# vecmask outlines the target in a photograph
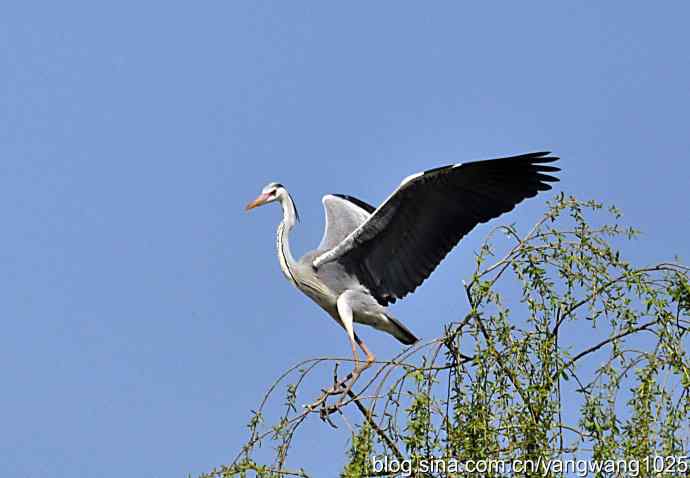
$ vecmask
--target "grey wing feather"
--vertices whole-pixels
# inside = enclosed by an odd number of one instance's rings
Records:
[[[325,226],[323,236],[317,250],[322,251],[330,250],[338,244],[361,225],[369,219],[371,211],[375,209],[366,203],[351,196],[339,195],[327,195],[322,198],[325,215]]]
[[[545,151],[518,156],[460,164],[433,169],[406,178],[397,190],[364,222],[343,239],[338,245],[316,257],[313,262],[315,268],[332,261],[339,262],[364,285],[383,306],[413,291],[422,283],[463,236],[476,226],[513,209],[519,202],[551,187],[548,183],[559,179],[543,173],[560,171],[556,167],[545,165],[558,159]]]

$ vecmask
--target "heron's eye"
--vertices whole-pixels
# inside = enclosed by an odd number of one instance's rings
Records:
[[[270,196],[275,196],[277,192],[277,191],[275,188],[273,191],[272,189],[269,193]]]

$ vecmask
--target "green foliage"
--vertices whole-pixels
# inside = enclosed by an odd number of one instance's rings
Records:
[[[371,471],[370,460],[373,449],[373,439],[371,429],[367,422],[361,426],[359,431],[353,438],[349,453],[349,461],[340,478],[358,478],[366,475]]]
[[[270,389],[249,423],[250,439],[232,464],[212,471],[202,477],[251,477],[308,476],[304,470],[286,467],[293,438],[306,420],[323,419],[323,433],[338,433],[327,424],[346,431],[350,443],[341,477],[392,476],[372,468],[372,457],[409,460],[413,476],[514,476],[514,472],[496,465],[517,460],[546,460],[574,458],[640,460],[640,476],[653,476],[648,457],[687,455],[690,411],[690,365],[687,354],[690,301],[689,269],[674,262],[636,268],[624,259],[620,247],[639,233],[620,224],[619,210],[561,195],[553,200],[543,218],[523,237],[511,226],[496,227],[477,254],[474,272],[460,299],[467,304],[465,317],[446,325],[440,338],[412,346],[390,361],[379,362],[356,383],[353,392],[343,398],[323,393],[327,367],[334,367],[333,376],[338,375],[338,359],[324,358],[308,360],[288,370]],[[270,427],[263,424],[265,405],[288,377],[296,377],[287,387],[284,412]],[[473,459],[495,464],[475,473],[450,469],[451,463],[470,463]],[[545,476],[544,470],[524,470],[523,476]],[[298,398],[311,397],[312,405],[297,407]],[[317,377],[321,384],[315,389],[308,386],[308,377]],[[270,452],[258,448],[263,442],[274,445]],[[568,473],[551,470],[547,476],[564,476]],[[591,476],[612,476],[603,470]],[[436,468],[427,469],[435,459]]]

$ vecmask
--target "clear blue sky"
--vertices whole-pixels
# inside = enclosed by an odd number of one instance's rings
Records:
[[[279,208],[265,208],[247,216],[242,207],[269,181],[280,181],[291,190],[303,217],[292,244],[298,255],[317,244],[322,234],[322,194],[345,192],[377,204],[408,174],[444,164],[549,148],[563,157],[562,191],[615,204],[644,232],[633,253],[639,262],[690,256],[689,186],[690,172],[690,44],[688,3],[598,2],[270,2],[225,0],[206,2],[6,2],[0,10],[0,294],[2,389],[0,396],[0,477],[170,477],[202,472],[233,457],[246,435],[245,422],[270,382],[290,364],[312,356],[349,354],[346,338],[330,318],[288,285],[280,274],[273,244]],[[458,282],[469,275],[473,251],[489,229],[484,225],[462,243],[420,290],[394,310],[421,338],[439,335],[443,321],[459,318],[466,306]],[[342,461],[344,438],[314,419],[298,439],[294,460],[329,477]],[[526,203],[502,220],[526,227],[543,211],[544,196]],[[400,350],[394,339],[365,330],[362,334],[383,359]]]

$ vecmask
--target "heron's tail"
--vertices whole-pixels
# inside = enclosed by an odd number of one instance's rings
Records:
[[[406,345],[411,345],[415,343],[419,340],[413,333],[398,320],[389,314],[385,314],[391,326],[390,329],[390,333],[398,340],[402,343]]]

